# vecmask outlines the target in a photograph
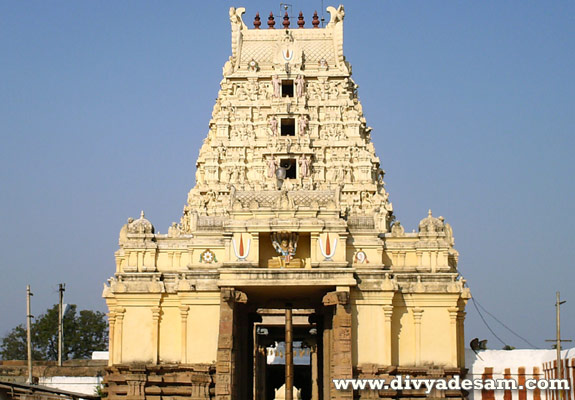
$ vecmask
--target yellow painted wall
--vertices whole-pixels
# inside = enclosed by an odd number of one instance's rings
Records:
[[[195,305],[190,305],[188,321],[187,343],[187,353],[188,363],[211,363],[216,361],[217,357],[220,309],[219,304]]]
[[[452,335],[449,314],[444,307],[427,307],[422,316],[422,354],[421,359],[422,363],[429,363],[450,365],[452,352],[456,345],[452,340]]]
[[[165,305],[162,306],[162,311],[160,327],[159,346],[159,358],[161,362],[180,362],[181,358],[181,354],[180,350],[181,344],[181,322],[180,311],[177,304]]]
[[[153,357],[153,349],[157,346],[153,343],[152,332],[152,313],[149,306],[133,306],[131,307],[126,307],[122,330],[122,358],[121,362],[125,363],[134,362],[151,362]]]
[[[352,335],[357,338],[357,346],[353,346],[352,362],[356,365],[367,364],[371,363],[376,364],[382,364],[385,358],[384,327],[385,318],[383,311],[383,306],[379,304],[356,304],[352,304],[352,312],[353,316],[352,323]]]

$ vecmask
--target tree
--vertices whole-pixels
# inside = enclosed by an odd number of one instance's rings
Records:
[[[77,313],[76,305],[70,305],[63,319],[63,340],[62,359],[81,359],[90,358],[92,351],[103,351],[107,349],[108,341],[107,323],[104,314],[98,311],[82,310]],[[58,354],[58,305],[55,305],[33,321],[32,330],[33,360],[57,360]],[[22,324],[16,327],[2,339],[0,357],[5,360],[27,359],[26,332],[26,327]]]

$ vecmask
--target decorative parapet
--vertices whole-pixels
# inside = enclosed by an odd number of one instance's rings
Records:
[[[223,69],[223,77],[229,77],[237,73],[257,72],[261,70],[283,70],[287,60],[299,70],[311,70],[330,71],[349,75],[351,71],[343,54],[343,21],[345,14],[344,9],[341,4],[337,9],[331,6],[326,8],[331,17],[329,22],[325,28],[319,30],[319,19],[315,13],[311,29],[305,29],[305,20],[301,11],[297,21],[298,28],[292,28],[289,15],[284,16],[283,29],[275,29],[275,19],[272,12],[268,20],[268,29],[260,29],[261,19],[258,12],[254,20],[254,29],[248,29],[243,20],[244,8],[230,8],[232,54]],[[283,38],[279,44],[277,38]],[[303,63],[305,58],[305,67]]]

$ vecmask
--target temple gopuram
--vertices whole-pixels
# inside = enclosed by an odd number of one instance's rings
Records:
[[[331,20],[322,28],[316,12],[308,26],[303,17],[256,17],[250,29],[243,20],[244,8],[231,8],[231,57],[225,62],[219,92],[196,164],[195,185],[189,192],[180,222],[171,224],[167,234],[159,234],[145,216],[129,220],[120,230],[115,272],[102,293],[109,309],[109,364],[105,381],[108,400],[213,399],[362,399],[427,397],[423,391],[335,390],[333,379],[360,378],[389,379],[397,375],[439,378],[464,374],[464,309],[470,294],[457,270],[458,257],[450,225],[430,211],[411,234],[395,219],[384,181],[384,176],[358,96],[343,49],[344,7],[327,7]],[[431,397],[464,398],[464,392],[432,392]]]

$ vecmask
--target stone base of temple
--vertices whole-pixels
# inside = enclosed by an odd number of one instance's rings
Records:
[[[370,364],[354,367],[354,376],[358,379],[374,379],[390,381],[399,376],[405,377],[409,376],[410,379],[443,379],[448,380],[458,376],[463,379],[468,369],[452,368],[445,368],[437,366],[407,367],[381,366]],[[468,398],[468,393],[463,390],[434,390],[427,395],[424,388],[419,390],[367,390],[359,391],[354,393],[354,399],[439,399],[464,400]]]
[[[158,400],[168,398],[175,400],[185,399],[190,400],[211,399],[215,397],[215,386],[214,381],[215,365],[203,364],[177,365],[164,365],[122,364],[106,368],[106,375],[104,379],[105,391],[109,400]]]

